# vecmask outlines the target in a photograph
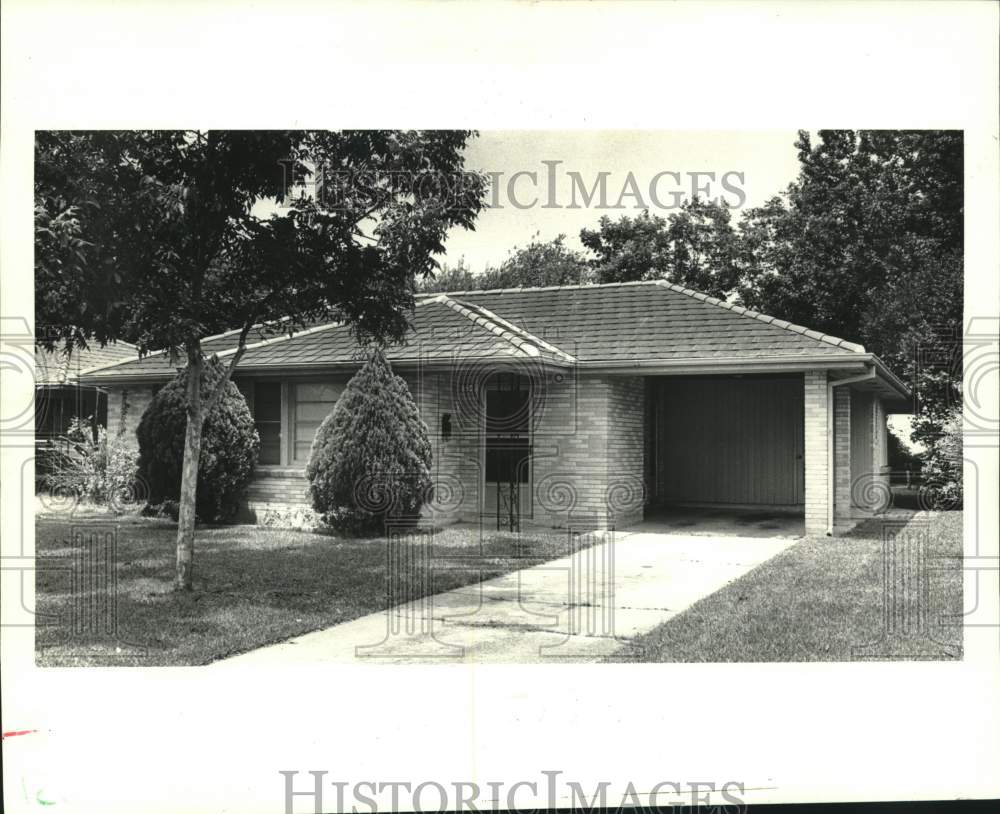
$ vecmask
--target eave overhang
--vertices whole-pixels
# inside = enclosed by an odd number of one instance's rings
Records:
[[[858,388],[876,392],[884,399],[890,412],[912,412],[912,393],[874,354],[851,352],[840,355],[825,354],[776,357],[722,357],[711,359],[652,359],[585,361],[572,362],[567,359],[539,356],[529,358],[497,355],[390,360],[394,369],[407,372],[417,370],[445,372],[469,362],[491,362],[499,367],[526,366],[548,369],[571,369],[580,374],[664,376],[679,375],[730,375],[770,373],[802,373],[809,370],[827,370],[836,378],[857,374],[873,368],[876,374],[872,382]],[[364,360],[345,360],[333,362],[324,361],[304,364],[239,365],[233,375],[240,377],[287,377],[291,375],[309,375],[338,374],[355,371]],[[102,386],[125,386],[170,382],[178,370],[116,375],[80,374],[78,384]]]

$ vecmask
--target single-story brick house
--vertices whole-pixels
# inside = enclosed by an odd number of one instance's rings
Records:
[[[804,516],[807,533],[826,534],[880,508],[886,495],[886,415],[911,410],[911,395],[904,384],[862,346],[760,314],[664,281],[619,284],[455,292],[420,296],[406,343],[388,350],[394,369],[408,382],[432,437],[436,496],[429,510],[443,521],[495,518],[500,526],[522,519],[559,526],[581,522],[626,526],[654,510],[682,505],[792,512]],[[252,410],[262,442],[258,469],[247,499],[252,511],[271,504],[307,503],[304,469],[315,432],[359,364],[359,349],[346,326],[331,324],[250,344],[234,375]],[[81,378],[110,392],[109,418],[133,428],[156,389],[176,373],[163,353],[93,371]],[[204,348],[223,357],[233,352],[236,332],[205,339]]]

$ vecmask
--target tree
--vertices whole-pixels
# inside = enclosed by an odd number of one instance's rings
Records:
[[[647,209],[634,218],[624,215],[616,222],[606,215],[601,217],[597,230],[581,229],[580,242],[596,256],[592,264],[597,282],[604,283],[636,281],[660,277],[670,263],[671,250],[666,219],[649,213]]]
[[[466,263],[463,256],[454,267],[443,263],[439,271],[422,279],[419,283],[418,290],[422,293],[430,293],[479,289],[478,280]]]
[[[749,307],[860,342],[910,379],[918,393],[920,410],[914,421],[913,439],[934,447],[954,407],[961,402],[961,334],[963,299],[963,149],[961,133],[949,131],[820,131],[817,145],[805,131],[797,139],[801,172],[785,193],[742,217],[739,256],[741,301]]]
[[[437,292],[505,288],[532,288],[553,286],[585,284],[590,281],[590,272],[587,261],[582,253],[565,245],[566,236],[562,234],[549,241],[539,241],[537,232],[527,246],[514,248],[507,259],[499,266],[490,266],[480,274],[476,275],[468,268],[463,257],[455,267],[443,266],[441,272],[425,280],[420,287],[421,292]]]
[[[232,381],[228,381],[211,411],[205,413],[199,462],[196,496],[196,513],[203,521],[231,520],[252,476],[259,449],[259,437],[244,396]],[[181,371],[174,380],[158,391],[144,413],[136,431],[139,448],[138,470],[149,491],[148,502],[155,505],[167,499],[177,501],[180,495],[188,409],[186,371]],[[203,400],[214,391],[216,385],[226,374],[226,366],[213,355],[203,366],[200,388]]]
[[[602,216],[597,230],[582,229],[581,242],[594,253],[593,268],[597,281],[603,283],[663,279],[724,299],[734,291],[738,282],[737,256],[739,244],[728,207],[724,204],[695,198],[682,204],[679,210],[665,218],[645,212],[634,218],[623,216],[617,221]]]
[[[431,493],[430,471],[432,452],[427,429],[405,382],[393,373],[382,351],[376,348],[360,370],[352,377],[331,413],[321,424],[314,439],[306,472],[314,508],[333,526],[353,531],[381,531],[387,518],[394,517],[415,518]]]
[[[506,261],[498,267],[488,268],[478,280],[479,288],[528,288],[584,284],[589,282],[589,272],[586,260],[582,253],[565,245],[565,235],[561,234],[549,241],[539,241],[536,233],[529,244],[523,247],[515,247]]]
[[[484,202],[485,176],[463,171],[463,152],[469,131],[182,131],[72,132],[39,132],[36,141],[36,312],[39,322],[59,327],[59,337],[44,340],[50,345],[124,340],[136,344],[142,354],[161,349],[186,361],[187,417],[177,539],[177,587],[191,589],[198,463],[205,415],[210,413],[244,352],[248,337],[295,330],[318,320],[341,319],[352,326],[359,339],[401,339],[413,301],[415,277],[430,274],[447,231],[455,226],[471,227]],[[240,331],[223,377],[207,395],[200,391],[205,360],[200,337],[232,329]],[[301,179],[318,181],[316,195],[291,194]]]

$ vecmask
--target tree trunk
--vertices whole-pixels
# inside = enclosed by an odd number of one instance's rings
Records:
[[[201,376],[204,363],[199,348],[194,353],[189,352],[187,371],[187,418],[180,493],[177,539],[175,588],[190,591],[192,587],[195,521],[197,482],[204,417],[201,394]]]

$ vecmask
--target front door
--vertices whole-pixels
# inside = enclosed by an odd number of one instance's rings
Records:
[[[519,530],[521,517],[531,516],[531,453],[530,388],[527,380],[513,373],[498,373],[490,377],[485,386],[484,468],[483,515],[496,517],[497,528]]]

